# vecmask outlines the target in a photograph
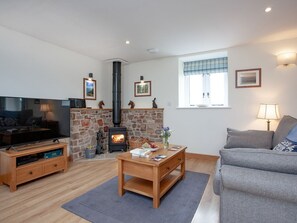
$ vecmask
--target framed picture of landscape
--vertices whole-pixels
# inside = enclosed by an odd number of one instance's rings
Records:
[[[84,99],[89,100],[96,100],[96,80],[92,80],[91,78],[91,80],[87,78],[84,78],[83,81],[83,85]]]
[[[236,69],[236,74],[235,87],[238,88],[258,87],[261,87],[261,68],[255,68],[255,69],[237,70]]]
[[[145,81],[143,82],[135,82],[134,85],[134,96],[136,97],[151,96],[151,81]]]

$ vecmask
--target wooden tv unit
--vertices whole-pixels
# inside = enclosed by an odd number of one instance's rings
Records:
[[[22,184],[41,177],[57,172],[61,171],[65,172],[68,168],[67,151],[67,143],[53,143],[51,144],[44,144],[36,145],[33,147],[22,147],[16,150],[12,150],[0,151],[0,184],[5,184],[10,186],[10,192],[16,191],[18,185]],[[45,154],[52,151],[58,150],[60,149],[62,150],[62,154],[56,157],[50,158],[44,158]],[[31,160],[23,162],[27,158],[31,158]]]

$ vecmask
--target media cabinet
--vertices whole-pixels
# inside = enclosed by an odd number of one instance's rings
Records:
[[[9,185],[11,192],[16,191],[18,185],[22,184],[41,177],[57,172],[61,171],[65,172],[68,168],[67,145],[66,143],[54,143],[52,144],[42,145],[31,147],[23,147],[17,151],[13,150],[0,151],[0,184],[4,184]],[[55,158],[54,153],[56,156]],[[49,157],[54,156],[51,158]]]

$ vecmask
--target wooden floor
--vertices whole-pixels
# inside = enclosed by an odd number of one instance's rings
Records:
[[[19,186],[17,191],[11,193],[8,187],[4,185],[0,186],[0,222],[11,223],[25,222],[32,223],[70,222],[72,223],[89,222],[61,208],[61,205],[81,195],[117,175],[117,164],[116,160],[97,160],[95,161],[80,161],[71,163],[68,172],[54,174],[32,182]],[[215,160],[210,160],[198,158],[187,158],[186,165],[186,170],[210,174],[210,178],[200,204],[191,223],[218,223],[219,207],[219,197],[213,194],[212,185],[215,164]]]

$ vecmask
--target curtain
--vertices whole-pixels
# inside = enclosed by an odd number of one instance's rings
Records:
[[[184,62],[184,74],[185,76],[202,74],[217,73],[227,72],[228,70],[228,57],[224,57],[220,58],[216,58],[203,60],[194,61]]]

